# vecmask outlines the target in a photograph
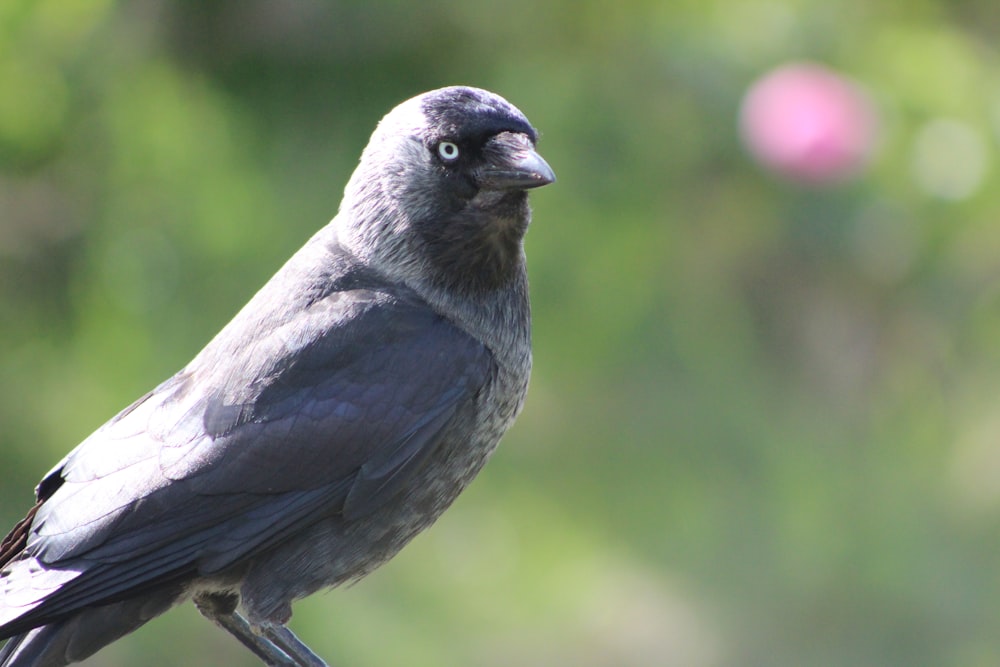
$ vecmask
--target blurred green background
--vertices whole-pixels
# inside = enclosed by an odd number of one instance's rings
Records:
[[[1000,5],[990,0],[739,0],[503,2],[322,2],[318,0],[5,0],[0,3],[0,522],[11,526],[31,504],[33,485],[62,455],[114,413],[186,363],[296,248],[335,213],[342,189],[376,121],[396,103],[426,89],[461,82],[496,90],[522,109],[543,134],[539,147],[561,180],[531,196],[536,216],[527,240],[534,307],[535,369],[526,410],[484,473],[443,519],[379,572],[355,586],[298,603],[292,627],[334,666],[883,666],[975,667],[1000,664],[1000,184],[996,161],[1000,122]],[[803,58],[823,62],[864,84],[880,108],[882,132],[874,162],[861,179],[836,187],[801,187],[760,170],[741,146],[736,125],[740,101],[751,81],[778,64]],[[253,657],[186,604],[90,659],[88,665],[255,665]]]

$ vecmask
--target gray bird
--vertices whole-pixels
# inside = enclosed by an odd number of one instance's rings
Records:
[[[496,94],[474,88],[449,86],[401,103],[380,122],[346,188],[337,216],[300,249],[188,366],[107,422],[52,469],[36,487],[37,502],[0,545],[0,638],[10,638],[0,651],[0,666],[49,667],[81,660],[177,604],[191,598],[200,610],[270,665],[320,666],[325,663],[287,629],[292,602],[323,588],[358,579],[385,562],[444,511],[483,466],[524,403],[531,365],[529,300],[523,242],[530,218],[526,190],[555,181],[553,171],[535,151],[536,132],[521,112]]]

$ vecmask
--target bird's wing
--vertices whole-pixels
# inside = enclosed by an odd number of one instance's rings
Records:
[[[449,421],[487,382],[495,367],[490,352],[479,342],[418,301],[362,290],[334,295],[304,311],[230,359],[209,359],[211,369],[190,369],[169,380],[98,430],[60,463],[39,485],[40,504],[24,538],[24,556],[34,558],[44,569],[62,572],[48,587],[41,579],[24,589],[6,581],[9,595],[0,607],[17,602],[31,617],[63,614],[81,606],[115,598],[182,572],[209,574],[280,541],[323,516],[342,515],[346,521],[362,517],[393,497],[436,447]],[[66,582],[69,571],[80,573]]]

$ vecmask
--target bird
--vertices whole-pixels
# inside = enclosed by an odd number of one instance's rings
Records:
[[[174,606],[189,601],[268,665],[318,667],[327,664],[287,627],[294,601],[330,587],[356,581],[376,569],[439,517],[483,467],[524,404],[532,363],[529,296],[524,241],[531,217],[527,191],[556,181],[554,172],[537,151],[538,133],[522,112],[496,93],[465,85],[427,91],[399,104],[378,123],[346,187],[336,215],[297,251],[188,365],[97,428],[42,478],[35,490],[35,503],[0,544],[0,665],[4,667],[54,667],[82,660]]]

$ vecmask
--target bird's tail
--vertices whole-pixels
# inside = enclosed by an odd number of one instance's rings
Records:
[[[63,653],[53,649],[57,627],[51,625],[33,629],[26,633],[12,637],[7,642],[0,650],[0,666],[5,667],[46,666],[53,667],[69,664],[65,659],[60,660],[57,656]]]
[[[10,638],[0,650],[0,667],[60,667],[86,659],[100,649],[127,634],[132,632],[153,618],[166,611],[183,597],[183,589],[176,586],[169,586],[144,593],[136,597],[105,605],[83,609],[65,619],[41,626]]]

